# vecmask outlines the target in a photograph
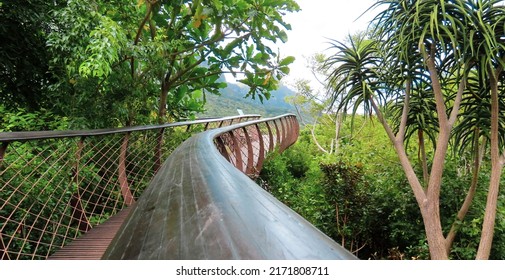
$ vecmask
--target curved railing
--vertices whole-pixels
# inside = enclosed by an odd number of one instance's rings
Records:
[[[260,187],[245,174],[253,177],[258,174],[267,152],[276,149],[282,151],[296,141],[299,130],[295,115],[285,115],[280,117],[247,122],[198,134],[189,139],[181,145],[169,156],[144,193],[132,208],[128,216],[103,256],[104,259],[355,259],[355,257],[304,219]]]
[[[66,244],[79,237],[92,228],[102,223],[136,201],[168,155],[184,140],[194,133],[253,119],[259,119],[258,114],[225,118],[209,119],[160,125],[125,128],[82,131],[14,132],[0,133],[0,259],[45,259]]]

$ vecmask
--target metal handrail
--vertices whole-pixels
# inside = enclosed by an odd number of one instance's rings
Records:
[[[217,122],[222,123],[229,121],[231,125],[236,119],[239,123],[241,120],[258,119],[262,116],[255,114],[250,114],[248,115],[233,116],[218,118],[209,118],[199,119],[192,121],[186,121],[153,125],[148,125],[128,127],[103,129],[83,130],[46,131],[30,131],[8,132],[0,132],[0,142],[6,142],[21,141],[34,140],[49,139],[73,137],[82,137],[106,135],[130,132],[135,132],[151,130],[185,126],[192,126],[200,124],[215,123]]]
[[[258,114],[231,117],[180,122],[161,125],[78,131],[4,132],[0,133],[0,259],[45,259],[57,250],[135,202],[168,155],[184,140],[194,133],[235,123],[260,118]]]
[[[197,134],[193,136],[181,145],[169,156],[144,193],[132,207],[130,213],[105,253],[102,259],[357,259],[353,255],[260,187],[250,178],[257,175],[267,152],[275,149],[284,150],[296,141],[300,129],[294,115],[284,115],[280,117],[247,122]]]

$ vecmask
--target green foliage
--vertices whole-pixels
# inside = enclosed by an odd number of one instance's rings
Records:
[[[114,21],[107,17],[101,17],[97,28],[90,32],[90,40],[88,45],[86,48],[86,54],[87,58],[79,65],[79,75],[85,78],[91,76],[100,78],[105,77],[110,75],[112,71],[112,66],[120,60],[120,54],[119,52],[127,42],[127,39],[121,27]]]
[[[61,130],[67,128],[68,122],[66,118],[59,117],[48,111],[43,109],[39,111],[31,112],[29,110],[22,108],[15,110],[9,110],[0,104],[0,132],[21,131],[57,130]]]
[[[217,94],[226,85],[219,77],[224,73],[230,73],[250,87],[247,96],[263,100],[271,98],[271,92],[279,86],[279,80],[289,72],[289,65],[294,61],[293,57],[280,57],[278,52],[271,49],[272,43],[288,40],[286,31],[292,27],[284,20],[285,13],[297,11],[300,7],[293,1],[248,1],[244,0],[196,1],[87,1],[79,0],[57,1],[44,1],[32,0],[19,3],[15,1],[3,1],[0,10],[2,17],[0,33],[4,39],[0,52],[6,60],[0,67],[0,100],[9,108],[25,107],[32,111],[46,109],[57,115],[68,117],[71,128],[99,128],[141,124],[193,117],[195,112],[202,112],[208,94]]]
[[[409,253],[407,247],[423,239],[421,217],[400,166],[394,162],[395,154],[387,145],[387,138],[379,127],[369,122],[364,122],[360,119],[355,122],[362,129],[350,136],[350,121],[345,121],[342,133],[346,140],[342,142],[339,155],[322,155],[312,141],[311,135],[307,128],[301,131],[298,142],[280,155],[274,153],[270,155],[261,172],[260,183],[282,202],[289,206],[329,236],[362,258],[368,259],[397,258],[419,258],[418,252]],[[319,140],[324,133],[332,133],[331,126],[320,126],[316,132]]]
[[[46,30],[50,30],[52,21],[50,12],[62,5],[62,0],[53,1],[35,0],[6,0],[1,2],[0,11],[0,37],[2,41],[0,48],[0,56],[3,60],[0,64],[0,103],[11,109],[21,107],[36,111],[46,106],[51,100],[46,94],[47,86],[54,81],[48,67],[51,58],[45,45],[46,41]]]
[[[351,129],[351,120],[347,119],[342,126],[340,145],[337,155],[323,155],[314,144],[308,127],[302,130],[297,143],[281,154],[271,153],[263,168],[259,182],[282,202],[289,206],[329,236],[364,259],[430,259],[421,215],[411,189],[388,139],[383,130],[376,120],[358,116],[354,121],[354,130]],[[470,156],[463,155],[448,158],[442,184],[441,209],[441,220],[445,234],[449,230],[464,199],[471,180],[471,164],[463,164]],[[468,214],[462,223],[450,255],[451,259],[471,259],[475,257],[481,231],[483,210],[486,202],[486,192],[485,187],[489,181],[489,166],[484,165],[480,176],[476,196]],[[501,219],[505,213],[503,203],[500,202],[491,259],[503,259],[504,224]],[[315,131],[317,137],[323,141],[325,135],[331,136],[335,131],[332,123],[325,125],[319,125]],[[412,148],[411,157],[415,162],[417,150]]]
[[[349,45],[337,41],[332,43],[332,48],[336,48],[336,54],[329,57],[323,66],[326,69],[333,69],[328,82],[331,86],[332,96],[330,108],[336,103],[339,111],[344,112],[351,111],[354,116],[357,112],[359,107],[362,106],[366,114],[371,114],[373,110],[372,100],[378,97],[379,101],[386,100],[380,91],[375,92],[379,82],[379,73],[376,69],[381,61],[377,51],[377,42],[361,37],[350,39]]]

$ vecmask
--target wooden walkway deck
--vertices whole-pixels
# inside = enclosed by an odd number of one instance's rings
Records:
[[[122,210],[102,224],[94,227],[82,236],[60,249],[54,254],[47,259],[50,260],[100,260],[109,245],[129,213],[132,207],[129,207]]]

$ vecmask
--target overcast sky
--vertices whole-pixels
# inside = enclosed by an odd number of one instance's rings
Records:
[[[313,75],[307,70],[306,59],[303,57],[309,57],[314,54],[323,52],[329,47],[328,38],[342,40],[346,38],[349,33],[352,34],[358,31],[366,29],[369,22],[375,15],[377,11],[372,11],[359,18],[376,0],[295,0],[300,6],[301,12],[286,15],[286,21],[292,25],[292,30],[288,31],[288,43],[279,45],[281,56],[295,56],[296,60],[292,66],[290,75],[283,81],[288,84],[294,80],[302,78],[309,79]]]

